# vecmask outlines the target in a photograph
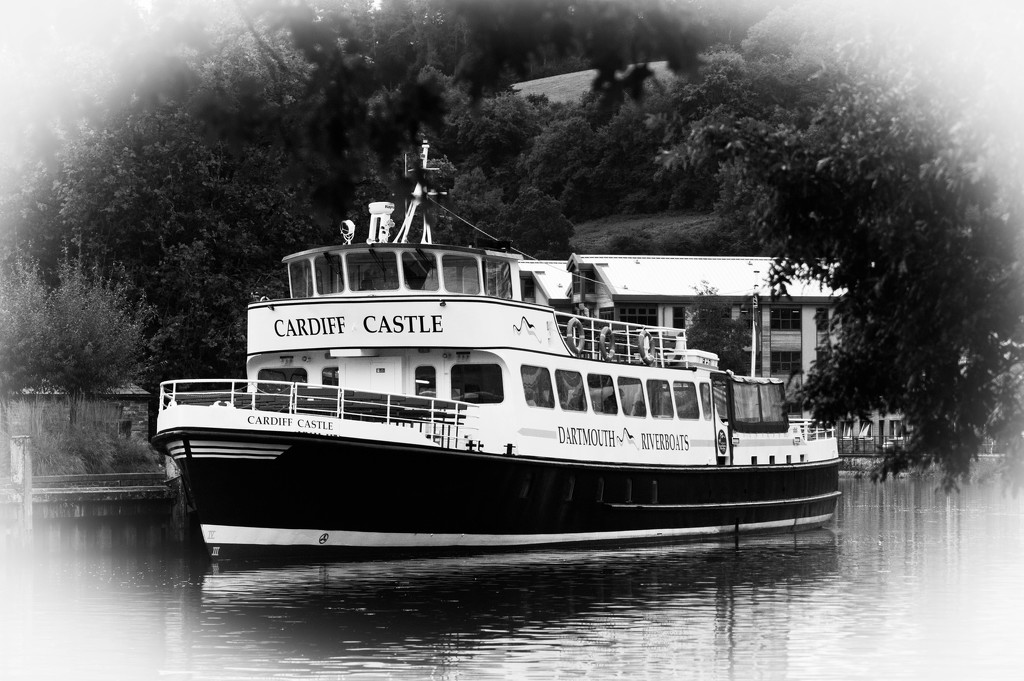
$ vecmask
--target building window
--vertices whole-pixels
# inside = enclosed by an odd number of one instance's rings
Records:
[[[614,308],[601,308],[598,312],[599,318],[603,320],[614,320]]]
[[[815,313],[816,341],[816,345],[819,346],[826,344],[828,340],[829,330],[829,317],[827,308],[816,308]]]
[[[522,299],[526,302],[536,302],[535,281],[531,276],[530,278],[521,278]]]
[[[583,281],[583,293],[587,295],[594,295],[596,292],[596,286],[595,273],[591,271],[581,272],[581,277]]]
[[[770,372],[774,375],[789,375],[802,370],[801,361],[801,353],[798,351],[771,351]]]
[[[673,328],[682,329],[686,329],[686,308],[677,306],[672,308],[672,324]]]
[[[657,326],[658,322],[657,307],[651,306],[631,306],[618,308],[619,312],[619,321],[629,323],[651,326]]]
[[[770,308],[770,328],[773,330],[801,330],[801,319],[800,308],[776,307]]]

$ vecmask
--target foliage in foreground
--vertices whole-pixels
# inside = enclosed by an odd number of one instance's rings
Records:
[[[883,476],[935,464],[942,469],[948,487],[965,478],[988,436],[996,439],[1017,465],[1021,463],[1024,414],[1024,195],[999,157],[986,151],[984,132],[958,108],[933,95],[918,73],[882,69],[884,62],[867,71],[853,66],[842,73],[808,126],[768,126],[759,121],[733,120],[695,128],[677,153],[689,155],[690,162],[723,161],[742,169],[744,179],[763,192],[755,227],[778,261],[771,272],[772,284],[782,295],[793,280],[814,280],[842,293],[833,311],[831,343],[819,350],[819,358],[804,382],[802,399],[821,422],[837,422],[849,414],[902,413],[910,430],[904,446],[887,451],[879,473]],[[1009,136],[1007,148],[1022,148]]]

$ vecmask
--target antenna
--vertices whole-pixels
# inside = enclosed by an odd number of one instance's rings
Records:
[[[421,203],[425,190],[421,182],[417,182],[416,186],[412,194],[412,199],[409,204],[401,227],[395,237],[394,243],[407,243],[409,233],[416,210]],[[429,140],[423,140],[419,156],[422,171],[438,171],[438,167],[429,167]],[[421,244],[432,244],[432,239],[430,225],[425,212]],[[408,165],[408,153],[405,157],[405,175],[410,175],[410,169]]]

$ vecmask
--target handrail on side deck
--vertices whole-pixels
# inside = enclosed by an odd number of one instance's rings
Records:
[[[360,390],[338,386],[327,386],[279,381],[236,379],[195,379],[163,382],[160,387],[160,411],[179,404],[243,409],[376,422],[407,427],[418,427],[431,438],[454,442],[462,431],[476,431],[477,427],[466,422],[478,418],[476,404],[430,397]]]

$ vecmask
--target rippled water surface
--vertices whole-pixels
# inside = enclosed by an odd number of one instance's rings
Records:
[[[866,678],[979,679],[1024,678],[1024,501],[1003,494],[997,483],[971,485],[948,497],[933,480],[906,479],[879,484],[847,479],[835,522],[826,530],[767,538],[625,550],[545,551],[473,557],[318,565],[206,565],[199,561],[155,555],[63,555],[23,561],[4,555],[0,580],[0,679],[377,679],[651,679]]]

